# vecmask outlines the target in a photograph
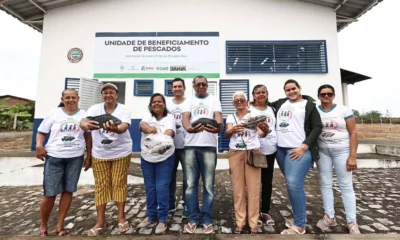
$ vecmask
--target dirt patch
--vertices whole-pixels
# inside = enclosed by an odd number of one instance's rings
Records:
[[[1,139],[0,150],[0,152],[11,152],[15,151],[22,152],[30,151],[32,142],[32,137],[30,136],[23,136],[25,137],[9,138]]]
[[[400,140],[400,125],[390,124],[358,124],[356,125],[359,139],[376,139],[395,140]]]

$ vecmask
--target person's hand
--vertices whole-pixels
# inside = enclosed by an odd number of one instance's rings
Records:
[[[105,123],[103,123],[103,129],[108,131],[111,132],[118,132],[118,126],[114,124],[115,123],[111,120],[110,120]]]
[[[300,148],[302,147],[298,147],[294,149],[289,153],[290,159],[294,160],[298,160],[301,159],[301,158],[304,154],[305,152]]]
[[[257,127],[261,129],[261,131],[267,134],[268,134],[269,128],[268,124],[265,122],[260,122],[262,123],[259,123],[258,122]]]
[[[88,129],[92,130],[96,130],[100,129],[99,123],[98,122],[93,120],[89,120],[87,123],[87,125]]]
[[[84,168],[84,171],[86,171],[90,168],[91,168],[92,163],[92,159],[91,156],[87,155],[86,159],[85,159],[83,164]]]
[[[37,158],[42,160],[43,162],[45,159],[46,155],[46,151],[44,147],[40,145],[41,146],[36,146],[36,156]]]
[[[215,127],[211,125],[207,124],[204,128],[205,131],[212,133],[219,133],[220,131],[221,130],[217,127]]]
[[[350,157],[347,160],[346,167],[347,165],[347,171],[352,171],[356,169],[357,169],[357,161],[356,157],[352,156],[348,156]]]
[[[242,124],[238,124],[232,127],[232,132],[233,134],[238,133],[242,133],[244,130],[244,128]]]
[[[148,134],[156,134],[158,131],[156,127],[150,127],[149,132],[148,130]]]
[[[185,130],[189,133],[196,133],[201,132],[205,130],[205,127],[200,123],[194,127],[191,127]]]

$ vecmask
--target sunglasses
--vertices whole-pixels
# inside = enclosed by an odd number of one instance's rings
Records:
[[[197,87],[201,87],[200,86],[206,87],[209,85],[206,83],[198,83],[193,86]]]
[[[324,97],[328,96],[329,97],[333,97],[334,95],[335,94],[331,92],[329,93],[320,93],[319,95],[320,97]]]
[[[240,99],[234,100],[233,103],[235,104],[242,103],[246,102],[246,99],[242,98]]]

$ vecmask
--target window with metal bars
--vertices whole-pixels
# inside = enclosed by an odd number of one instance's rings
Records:
[[[164,93],[165,96],[173,96],[172,89],[172,81],[174,80],[165,80],[165,84]]]
[[[134,96],[152,96],[153,94],[154,85],[154,81],[152,80],[134,80]]]
[[[328,69],[326,47],[326,40],[312,40],[308,41],[226,41],[226,74],[243,73],[328,73]]]

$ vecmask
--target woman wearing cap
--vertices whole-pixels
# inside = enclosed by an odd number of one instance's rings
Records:
[[[261,175],[261,169],[246,164],[247,150],[252,150],[257,149],[259,152],[260,144],[259,137],[264,138],[267,134],[269,130],[268,124],[265,122],[257,124],[257,129],[253,130],[244,128],[241,122],[242,118],[249,113],[247,97],[245,93],[240,91],[234,93],[233,98],[233,103],[236,109],[236,113],[228,115],[226,122],[226,128],[225,137],[230,139],[229,148],[229,163],[233,188],[234,202],[236,223],[237,225],[235,232],[236,233],[240,234],[246,224],[246,187],[248,194],[248,212],[247,210],[249,225],[252,233],[257,233],[257,229],[259,214]]]
[[[85,130],[91,130],[93,140],[92,159],[92,165],[95,182],[95,202],[97,214],[97,222],[95,226],[88,231],[88,236],[97,236],[105,226],[105,213],[107,201],[115,201],[118,209],[118,226],[120,232],[126,232],[129,228],[129,224],[125,217],[125,202],[127,198],[127,171],[130,164],[132,145],[132,140],[128,129],[131,122],[131,110],[124,105],[117,102],[118,94],[118,89],[114,84],[108,83],[103,86],[101,91],[102,97],[104,102],[91,106],[88,110],[86,116],[91,117],[97,116],[105,114],[110,114],[121,120],[122,124],[116,125],[111,120],[101,126],[96,121],[85,119],[81,120],[81,127]]]
[[[48,230],[48,220],[54,204],[57,195],[61,193],[59,205],[58,218],[55,231],[57,236],[66,236],[71,234],[64,229],[64,220],[71,205],[73,193],[77,191],[77,185],[80,175],[83,161],[85,167],[85,171],[90,168],[91,160],[91,137],[90,133],[85,133],[79,126],[79,122],[86,116],[86,112],[78,108],[79,96],[75,89],[67,89],[62,92],[62,107],[58,107],[52,110],[48,116],[44,118],[38,129],[36,140],[36,157],[45,161],[44,168],[44,176],[43,185],[44,195],[40,207],[41,217],[40,236],[47,236]],[[43,148],[44,140],[49,133],[50,135],[47,144]],[[84,156],[85,146],[88,151],[85,163],[83,160]]]
[[[318,139],[318,143],[320,159],[317,163],[320,181],[324,212],[324,217],[317,222],[317,227],[324,231],[330,230],[329,228],[338,225],[335,218],[334,201],[332,188],[333,180],[333,167],[336,174],[345,210],[348,227],[350,234],[360,234],[356,219],[356,201],[352,179],[352,171],[357,168],[357,154],[358,140],[354,115],[351,109],[345,106],[333,103],[335,96],[335,89],[330,85],[321,85],[318,90],[318,94],[321,104],[318,109],[322,119],[322,123],[323,127],[322,132]]]

